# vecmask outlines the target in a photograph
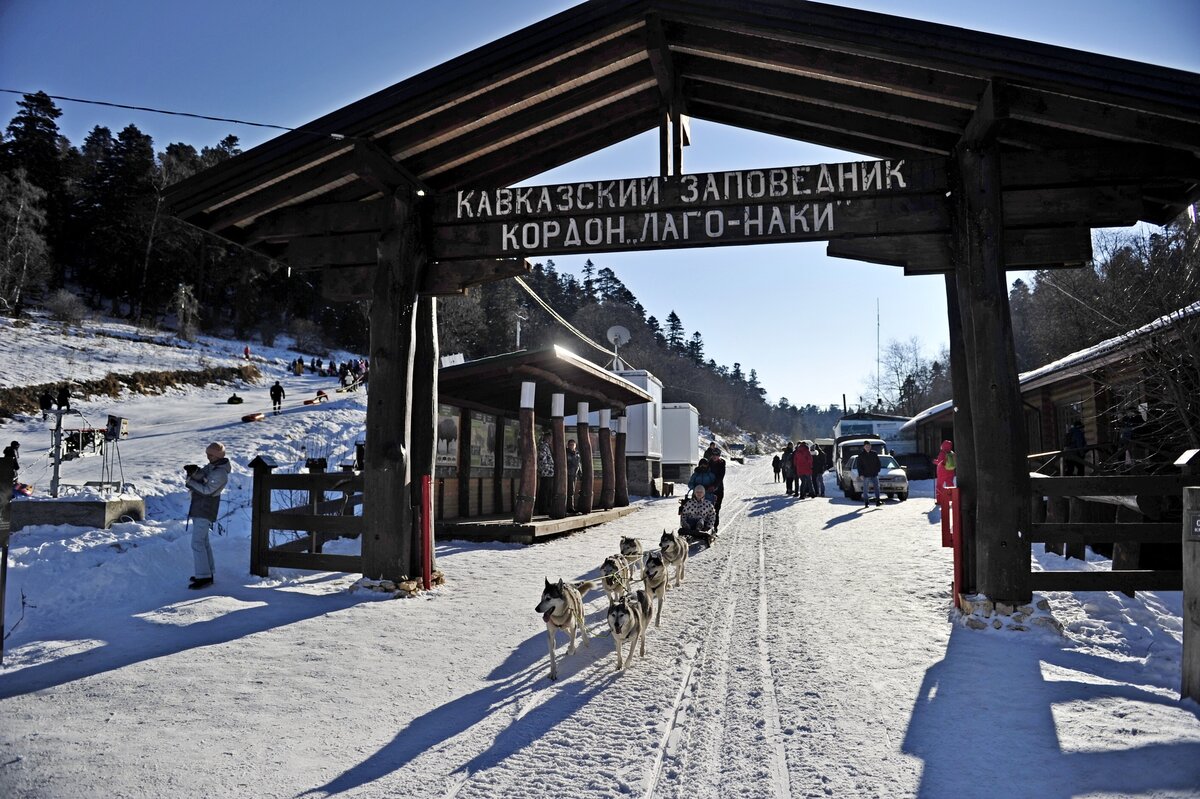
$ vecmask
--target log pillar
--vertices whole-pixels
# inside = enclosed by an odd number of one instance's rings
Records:
[[[1181,668],[1181,698],[1189,698],[1200,703],[1200,487],[1184,487],[1183,492],[1183,529],[1182,533],[1183,609],[1183,650]],[[1187,468],[1196,469],[1194,463]],[[1195,449],[1191,453],[1195,458]]]
[[[616,424],[616,429],[614,450],[615,472],[615,485],[614,504],[618,507],[627,507],[630,503],[629,496],[627,470],[627,417],[620,417],[615,420]]]
[[[581,464],[581,472],[578,503],[574,506],[577,512],[584,514],[592,513],[593,508],[593,492],[594,471],[592,459],[593,455],[590,439],[589,406],[588,402],[580,402],[577,406],[577,443],[579,451]]]
[[[458,448],[458,497],[457,497],[459,517],[464,519],[470,516],[471,480],[471,445],[471,423],[470,412],[465,408],[460,410]]]
[[[974,469],[975,485],[988,487],[976,493],[976,589],[994,600],[1018,603],[1029,602],[1030,545],[1021,533],[1028,528],[1030,489],[1025,448],[1027,440],[1014,351],[1005,266],[999,148],[994,139],[986,137],[961,142],[952,160],[953,234],[959,307],[967,347],[968,393],[974,441],[979,448]],[[990,90],[983,102],[990,102]]]
[[[565,395],[561,393],[552,393],[551,398],[551,424],[552,440],[551,445],[555,468],[554,483],[548,517],[554,519],[565,518],[567,505],[567,470],[565,429],[564,425]]]
[[[599,412],[598,431],[598,445],[600,449],[601,465],[601,486],[600,505],[605,511],[614,508],[615,492],[615,474],[611,422],[611,410],[602,408]]]
[[[429,476],[432,491],[436,453],[438,414],[438,385],[439,351],[437,335],[437,298],[432,296],[423,296],[418,300],[416,328],[417,335],[414,361],[412,410],[413,462],[413,505],[418,511],[419,524],[414,533],[420,537],[424,520],[420,519],[422,477]],[[429,555],[431,570],[436,568],[436,559],[432,546]],[[431,517],[436,515],[436,504],[431,496],[429,504]],[[435,519],[431,518],[427,521],[432,535],[436,528]],[[424,553],[423,545],[417,545],[416,552]]]
[[[365,457],[362,556],[364,578],[397,580],[417,573],[416,527],[411,502],[412,489],[411,416],[417,313],[417,292],[426,256],[422,243],[414,188],[404,185],[393,191],[391,223],[379,240],[370,316],[370,389],[368,396]]]
[[[525,381],[521,385],[518,442],[521,464],[519,490],[514,502],[513,514],[515,523],[521,524],[529,523],[532,518],[537,490],[537,455],[534,428],[534,406],[536,383]]]
[[[976,456],[968,377],[966,333],[960,313],[957,280],[952,273],[945,276],[952,390],[954,401],[952,422],[954,430],[952,442],[957,459],[956,484],[959,489],[959,516],[962,535],[962,583],[960,587],[963,593],[973,593],[977,590],[975,555],[978,546],[975,538],[976,500]],[[940,446],[939,440],[934,446]]]

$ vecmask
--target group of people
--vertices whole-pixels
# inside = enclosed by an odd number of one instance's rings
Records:
[[[680,506],[680,532],[686,535],[706,537],[710,544],[719,534],[720,511],[723,500],[726,463],[719,447],[713,442],[706,450],[689,479],[688,484],[689,493]]]
[[[48,419],[50,410],[56,406],[61,410],[68,410],[70,407],[70,392],[68,384],[64,384],[59,387],[56,396],[51,395],[49,389],[43,390],[39,397],[39,407],[43,416],[43,422]]]
[[[538,514],[548,514],[552,503],[554,479],[557,473],[549,436],[544,435],[539,439],[537,458],[537,470],[538,474],[537,491],[535,498],[534,512]],[[576,514],[575,499],[576,483],[581,470],[581,460],[575,439],[567,439],[566,444],[566,513]]]
[[[799,441],[794,443],[788,441],[782,453],[774,457],[772,462],[776,483],[782,477],[785,483],[785,495],[802,498],[825,496],[824,473],[831,465],[826,453],[817,444],[806,441]]]

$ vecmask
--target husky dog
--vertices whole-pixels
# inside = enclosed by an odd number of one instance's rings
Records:
[[[675,587],[679,587],[683,580],[686,562],[689,554],[687,541],[677,532],[669,532],[664,529],[660,542],[659,548],[665,563],[675,565]]]
[[[617,671],[623,670],[632,659],[635,645],[640,644],[639,654],[644,657],[645,653],[645,638],[651,615],[650,599],[644,590],[638,590],[635,595],[625,595],[611,602],[606,616],[614,639],[617,658]],[[623,659],[623,645],[628,639],[630,646],[628,657]]]
[[[641,541],[633,537],[622,536],[620,543],[620,554],[625,557],[629,565],[632,576],[635,565],[637,565],[638,569],[642,569],[643,559],[643,547]]]
[[[592,581],[586,581],[572,584],[566,583],[561,579],[556,583],[552,583],[547,578],[541,600],[535,608],[536,612],[541,613],[547,629],[550,661],[550,679],[557,679],[556,648],[556,630],[564,630],[568,635],[570,640],[567,654],[574,654],[576,646],[575,632],[577,628],[581,631],[584,644],[589,645],[589,638],[584,619],[582,595],[596,587]]]
[[[643,569],[643,579],[650,596],[657,599],[657,605],[654,616],[655,627],[659,627],[664,599],[669,586],[668,574],[661,550],[654,550],[647,555]]]
[[[600,568],[602,586],[611,603],[628,592],[631,580],[629,564],[623,555],[618,554],[608,556]]]

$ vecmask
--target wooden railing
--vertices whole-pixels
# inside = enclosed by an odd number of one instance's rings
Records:
[[[357,538],[362,532],[362,517],[354,514],[354,509],[362,504],[363,477],[354,471],[298,474],[272,474],[277,464],[268,457],[258,456],[250,463],[254,475],[252,507],[251,573],[266,577],[270,567],[343,572],[361,572],[361,555],[326,554],[321,551],[325,542],[341,537]],[[294,496],[298,491],[307,494],[307,502],[278,510],[273,507],[273,493],[285,491]],[[308,534],[272,547],[271,532],[275,530],[301,531]],[[340,496],[326,498],[330,492]]]
[[[1035,591],[1054,590],[1088,591],[1093,590],[1117,590],[1129,593],[1139,590],[1182,590],[1183,579],[1181,570],[1127,568],[1136,565],[1138,545],[1150,543],[1181,544],[1181,523],[1177,520],[1145,522],[1142,507],[1156,511],[1166,508],[1165,497],[1180,497],[1186,486],[1200,486],[1200,474],[1189,473],[1181,475],[1055,477],[1031,474],[1032,523],[1028,542],[1047,544],[1047,550],[1083,559],[1087,544],[1110,543],[1114,545],[1113,569],[1109,571],[1050,571],[1030,572],[1030,588]],[[1111,514],[1117,521],[1084,520],[1091,516],[1087,506],[1097,503],[1116,507]],[[1120,521],[1123,515],[1131,520]]]

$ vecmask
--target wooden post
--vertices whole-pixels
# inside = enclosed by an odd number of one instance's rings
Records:
[[[1183,548],[1182,557],[1183,579],[1183,646],[1181,688],[1181,697],[1200,702],[1200,487],[1185,487],[1183,491]]]
[[[536,383],[526,381],[521,384],[518,444],[521,460],[520,487],[514,503],[513,517],[516,524],[529,523],[532,518],[537,490],[537,452],[534,437],[534,406]]]
[[[1082,499],[1075,497],[1068,497],[1068,522],[1074,524],[1081,524],[1089,521],[1087,503]],[[1065,545],[1065,559],[1075,558],[1086,562],[1086,543],[1080,542],[1072,542]]]
[[[664,103],[660,116],[659,127],[659,145],[660,167],[660,176],[665,177],[670,176],[670,116],[669,107]]]
[[[380,238],[370,317],[370,387],[367,410],[362,555],[363,576],[369,579],[399,580],[415,574],[414,544],[417,533],[412,506],[411,409],[415,349],[417,293],[425,256],[418,227],[415,190],[403,185],[392,194],[392,225]],[[430,385],[423,385],[421,391],[431,391]]]
[[[577,406],[577,441],[581,463],[579,498],[575,508],[579,513],[586,514],[591,513],[593,509],[593,489],[594,471],[592,459],[593,455],[590,439],[589,406],[588,402],[580,402]]]
[[[11,462],[7,459],[1,459],[0,464],[0,663],[3,663],[4,642],[6,631],[4,623],[7,574],[7,562],[9,550],[9,542],[11,534],[11,510],[12,486],[15,479],[15,475]]]
[[[565,394],[555,392],[551,397],[552,452],[555,468],[553,493],[548,516],[553,519],[565,518],[567,505],[567,477],[566,444],[564,423],[565,405]]]
[[[615,497],[615,471],[612,441],[611,420],[611,410],[602,408],[599,412],[598,433],[598,445],[600,449],[601,463],[601,486],[600,505],[605,510],[613,509]]]
[[[959,304],[957,280],[954,274],[946,274],[945,279],[952,388],[954,403],[953,425],[954,431],[953,444],[957,460],[956,471],[956,484],[959,489],[958,516],[962,531],[961,537],[963,593],[972,594],[976,592],[976,562],[977,544],[975,536],[976,488],[978,484],[976,476],[976,452],[971,410],[967,356],[967,330]]]
[[[458,447],[458,498],[459,518],[466,519],[470,514],[470,486],[471,480],[470,453],[471,423],[470,412],[464,408],[460,412]]]
[[[1069,518],[1069,499],[1064,496],[1048,496],[1046,500],[1046,523],[1067,523]],[[1066,555],[1066,545],[1061,542],[1048,542],[1044,545],[1046,552],[1062,556]]]
[[[270,531],[265,522],[266,515],[271,511],[271,493],[267,483],[277,463],[268,456],[259,455],[250,462],[253,476],[252,493],[252,514],[250,560],[250,572],[258,577],[268,577],[269,571],[266,561],[270,546]]]
[[[993,600],[1022,604],[1032,599],[1029,584],[1030,546],[1022,531],[1028,529],[1029,491],[1024,416],[1015,361],[1003,243],[1003,214],[1000,177],[1000,150],[995,140],[987,136],[963,142],[956,148],[951,185],[955,211],[952,221],[958,295],[966,334],[969,399],[975,444],[987,447],[975,461],[976,486],[987,486],[987,491],[976,491],[977,589]],[[977,114],[991,110],[988,90]]]
[[[626,452],[627,448],[627,417],[620,417],[616,420],[617,426],[615,440],[615,447],[614,456],[616,477],[614,503],[617,507],[627,507],[630,503],[628,485]]]
[[[421,389],[415,391],[412,402],[413,472],[413,486],[419,493],[432,485],[436,458],[436,432],[438,420],[438,385],[439,351],[437,329],[437,297],[423,296],[418,299],[416,327],[416,339],[413,372],[413,386]],[[436,569],[435,547],[429,546],[429,569]],[[419,554],[423,565],[425,548],[423,540],[419,546],[414,543],[413,552]],[[412,501],[415,508],[426,507],[420,496],[414,496]],[[421,536],[423,529],[421,524],[413,524],[414,536]],[[434,519],[429,519],[429,530],[435,530]],[[435,506],[430,496],[427,506],[431,508]],[[421,477],[430,477],[429,482],[423,481]],[[417,574],[415,569],[409,575]]]

